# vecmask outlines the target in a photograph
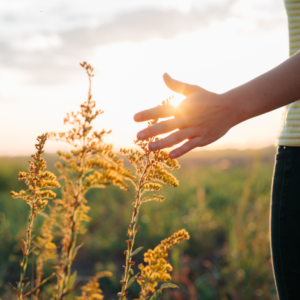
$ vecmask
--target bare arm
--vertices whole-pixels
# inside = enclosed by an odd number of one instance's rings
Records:
[[[150,150],[156,150],[173,146],[185,140],[189,140],[184,144],[171,152],[170,156],[174,158],[178,157],[197,147],[202,147],[214,142],[227,133],[234,126],[246,120],[273,110],[300,99],[300,52],[299,52],[275,68],[249,82],[227,92],[223,94],[218,94],[210,92],[198,86],[186,84],[175,80],[165,73],[164,80],[167,86],[174,91],[185,95],[186,99],[182,101],[178,107],[173,107],[172,105],[160,106],[138,113],[134,116],[134,120],[138,122],[146,121],[155,118],[163,118],[174,116],[174,119],[163,121],[153,126],[140,131],[137,135],[138,139],[143,140],[156,135],[170,132],[179,129],[165,138],[149,145]]]
[[[223,96],[226,98],[231,98],[237,107],[239,114],[237,117],[237,123],[239,123],[254,117],[276,109],[296,101],[300,99],[300,51],[281,64],[268,72],[258,77],[247,83],[227,92]]]

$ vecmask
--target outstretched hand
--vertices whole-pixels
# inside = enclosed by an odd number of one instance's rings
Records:
[[[134,117],[135,122],[141,122],[159,118],[165,118],[174,116],[174,118],[159,122],[155,125],[138,132],[137,137],[141,141],[157,135],[168,133],[177,129],[179,129],[161,140],[156,141],[149,144],[149,149],[153,151],[159,150],[165,148],[174,146],[188,139],[188,141],[179,147],[170,152],[170,158],[177,158],[197,147],[202,147],[212,143],[220,138],[227,133],[229,129],[235,125],[235,121],[232,115],[233,109],[229,106],[229,101],[225,101],[221,95],[210,92],[198,86],[185,83],[172,79],[168,74],[164,74],[163,78],[167,86],[172,90],[187,97],[176,107],[170,104],[159,106],[137,113]]]

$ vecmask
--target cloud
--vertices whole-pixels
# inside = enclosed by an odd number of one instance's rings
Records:
[[[62,44],[62,39],[58,36],[54,34],[46,35],[39,34],[35,34],[26,38],[20,39],[17,40],[12,43],[12,48],[16,50],[28,52],[43,50],[50,48],[59,48]]]
[[[95,47],[120,42],[140,42],[155,38],[171,39],[181,34],[204,30],[217,21],[221,22],[231,18],[248,18],[234,8],[245,0],[229,0],[220,5],[212,6],[205,9],[192,9],[187,12],[171,10],[148,9],[123,13],[116,16],[110,21],[98,26],[96,21],[92,26],[87,26],[66,31],[50,33],[40,32],[20,37],[9,38],[9,34],[0,40],[0,65],[7,67],[18,68],[28,73],[28,78],[35,76],[34,81],[43,84],[63,83],[68,78],[72,80],[72,75],[77,65],[78,61],[91,56],[91,52]],[[251,19],[255,24],[259,24],[262,29],[268,30],[282,25],[282,18],[279,12],[282,7],[272,4],[264,7],[264,11],[268,11],[268,15],[261,13],[259,5],[253,8]],[[9,21],[14,23],[14,18],[10,14]],[[255,11],[259,12],[256,19]],[[72,16],[66,16],[67,20]]]
[[[82,47],[92,47],[112,43],[126,41],[135,42],[139,42],[153,38],[160,38],[169,39],[186,32],[193,32],[206,27],[214,20],[223,20],[228,17],[228,10],[216,10],[214,9],[210,11],[192,11],[185,13],[173,10],[168,11],[150,10],[141,11],[124,14],[117,17],[111,22],[93,29],[86,28],[67,33],[63,35],[63,39],[69,44],[81,42]]]

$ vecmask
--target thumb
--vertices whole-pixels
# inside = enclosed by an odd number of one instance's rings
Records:
[[[168,88],[169,88],[174,91],[187,97],[192,94],[201,89],[199,86],[187,84],[188,83],[181,82],[174,79],[166,73],[163,75],[163,79]]]

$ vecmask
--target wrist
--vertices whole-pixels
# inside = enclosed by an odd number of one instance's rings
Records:
[[[226,114],[231,127],[233,127],[244,121],[245,121],[245,111],[244,113],[243,108],[241,105],[241,101],[239,101],[239,98],[232,90],[221,94],[219,94],[220,99],[223,103],[223,106],[226,112]]]

